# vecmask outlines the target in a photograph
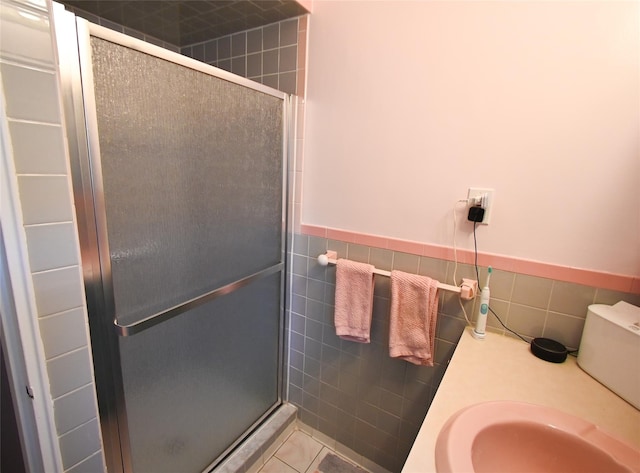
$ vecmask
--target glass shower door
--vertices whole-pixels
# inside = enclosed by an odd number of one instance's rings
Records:
[[[231,75],[79,20],[80,61],[88,135],[89,163],[81,184],[85,198],[90,201],[95,222],[81,222],[80,228],[95,226],[81,241],[89,240],[83,251],[83,265],[91,265],[94,277],[88,295],[90,325],[109,326],[104,320],[113,321],[110,330],[91,329],[95,361],[111,364],[107,368],[95,366],[99,400],[110,399],[101,410],[103,436],[117,435],[125,472],[192,472],[206,470],[232,448],[246,433],[281,403],[282,325],[284,253],[285,95],[264,87],[235,82]],[[96,333],[112,341],[93,343]],[[104,353],[95,353],[100,345],[107,347]]]

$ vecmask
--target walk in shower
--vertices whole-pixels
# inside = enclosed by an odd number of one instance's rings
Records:
[[[103,440],[109,472],[193,472],[210,470],[282,403],[286,216],[286,162],[290,100],[285,94],[149,44],[75,18],[73,14],[56,9],[56,22],[69,146]]]

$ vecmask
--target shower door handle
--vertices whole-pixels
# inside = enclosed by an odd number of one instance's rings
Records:
[[[117,334],[124,337],[134,335],[154,326],[171,319],[187,311],[197,307],[205,303],[235,291],[253,282],[283,270],[284,266],[282,262],[225,285],[166,310],[157,313],[136,322],[129,324],[120,324],[116,318],[113,319]]]

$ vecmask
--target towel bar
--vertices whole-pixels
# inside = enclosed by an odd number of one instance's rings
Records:
[[[461,299],[470,300],[475,296],[475,291],[472,286],[466,285],[459,287],[438,282],[438,289],[440,289],[460,294]],[[334,251],[329,251],[325,254],[319,255],[317,259],[319,264],[323,266],[326,266],[330,264],[335,265],[337,262],[337,253]],[[375,268],[373,272],[378,275],[390,277],[391,272]]]

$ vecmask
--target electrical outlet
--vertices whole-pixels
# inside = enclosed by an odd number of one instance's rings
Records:
[[[483,219],[480,224],[488,225],[490,222],[494,200],[494,196],[495,192],[494,189],[484,188],[474,188],[472,187],[468,189],[468,207],[471,207],[475,205],[479,205],[484,208],[485,212],[484,213]]]

